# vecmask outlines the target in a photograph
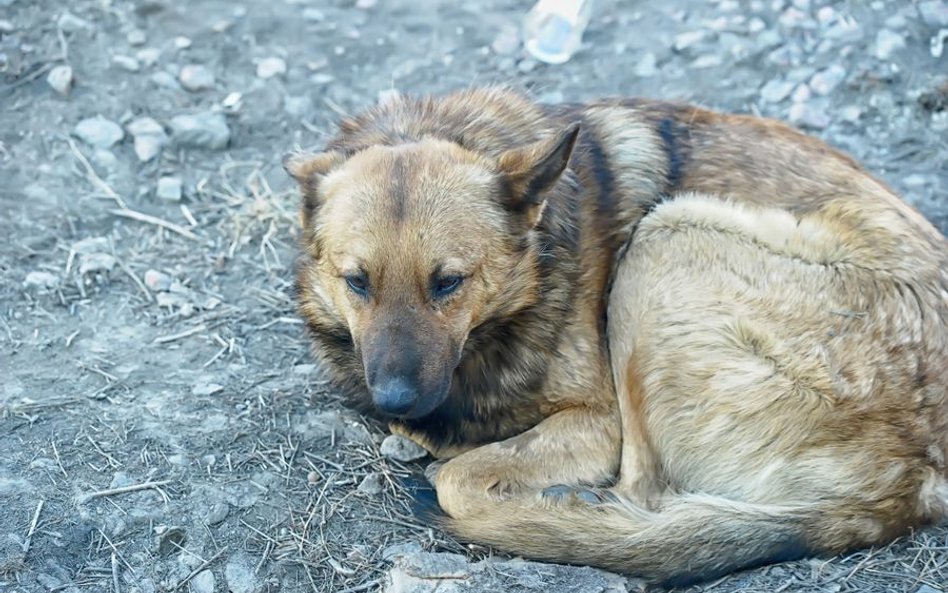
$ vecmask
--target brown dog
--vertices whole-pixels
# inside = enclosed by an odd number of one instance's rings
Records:
[[[460,537],[539,559],[595,565],[674,586],[769,562],[878,544],[948,514],[948,252],[945,240],[927,221],[847,157],[774,121],[631,99],[543,108],[508,90],[469,90],[440,98],[402,99],[345,121],[324,153],[288,157],[285,167],[302,186],[303,251],[298,274],[300,308],[315,341],[315,354],[341,385],[355,389],[391,420],[391,427],[447,461],[431,476],[450,529]]]

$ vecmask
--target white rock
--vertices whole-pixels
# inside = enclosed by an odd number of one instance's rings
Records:
[[[155,194],[158,199],[177,202],[181,200],[182,194],[182,181],[180,177],[164,176],[158,180],[157,186]]]
[[[79,121],[73,130],[73,134],[88,145],[98,148],[108,148],[121,141],[124,137],[124,132],[118,124],[99,115]]]
[[[706,35],[705,31],[692,31],[681,33],[675,36],[673,44],[674,50],[680,52],[692,47],[705,39]]]
[[[173,281],[169,275],[153,269],[150,269],[145,272],[143,279],[144,283],[150,290],[157,291],[169,291]]]
[[[253,572],[252,563],[249,558],[236,557],[230,559],[227,563],[224,571],[228,593],[254,593],[257,591],[259,584]]]
[[[174,39],[174,46],[179,50],[183,49],[187,49],[191,47],[192,43],[191,39],[187,37],[183,36],[179,36]]]
[[[638,61],[633,70],[633,72],[636,76],[645,78],[653,76],[657,73],[657,58],[653,52],[645,52]]]
[[[365,477],[358,486],[357,490],[362,493],[371,496],[377,495],[383,492],[384,488],[383,475],[377,472],[372,472],[365,476]]]
[[[906,42],[903,36],[895,32],[888,29],[882,29],[876,34],[875,51],[875,56],[881,60],[887,60],[897,51],[906,48]]]
[[[501,28],[501,29],[495,37],[491,44],[491,48],[495,54],[502,55],[510,55],[515,53],[520,49],[521,41],[518,28],[512,25],[508,25]]]
[[[207,396],[216,394],[224,390],[224,387],[216,383],[210,382],[199,382],[192,386],[191,394],[197,396]]]
[[[809,87],[818,95],[827,95],[837,88],[840,83],[845,79],[847,72],[845,68],[837,64],[833,64],[825,69],[813,75],[809,83]]]
[[[142,65],[146,67],[153,66],[159,60],[161,52],[158,48],[143,48],[137,51],[135,55]]]
[[[162,126],[152,118],[148,117],[138,117],[126,126],[127,131],[134,137],[134,149],[137,156],[141,162],[146,162],[156,157],[167,144],[169,139]]]
[[[145,44],[147,40],[146,33],[139,29],[133,29],[127,33],[126,38],[128,44],[133,47],[137,47],[141,46]]]
[[[52,289],[59,285],[59,277],[49,272],[41,271],[32,271],[27,274],[23,282],[23,286],[26,288]]]
[[[0,33],[6,34],[13,32],[15,28],[14,24],[10,21],[6,19],[0,19]]]
[[[786,81],[776,80],[771,80],[764,85],[760,91],[761,99],[769,103],[779,103],[788,97],[794,89],[794,83]]]
[[[317,8],[310,7],[303,9],[302,14],[303,19],[310,22],[321,22],[325,20],[326,16],[324,12]]]
[[[213,88],[215,84],[215,76],[209,69],[202,65],[187,65],[181,68],[178,79],[182,87],[191,92],[197,92]]]
[[[69,33],[73,33],[84,30],[93,30],[93,24],[89,21],[81,18],[66,10],[59,18],[57,22],[58,27],[63,31]]]
[[[384,457],[403,462],[408,462],[423,458],[427,455],[427,451],[419,445],[408,439],[399,435],[389,435],[383,441],[380,447],[380,452]]]
[[[191,589],[196,593],[214,593],[216,584],[215,581],[215,576],[211,570],[203,570],[193,577],[190,583]]]
[[[164,71],[157,71],[151,77],[152,83],[160,87],[175,90],[181,90],[181,86],[176,79],[171,73]]]
[[[792,94],[792,99],[794,103],[803,103],[807,101],[812,97],[812,93],[810,89],[807,84],[800,84],[795,89]]]
[[[53,68],[47,76],[47,84],[62,96],[68,95],[74,84],[74,76],[72,68],[67,65],[60,65]]]
[[[133,57],[125,55],[114,55],[112,58],[112,63],[125,70],[131,72],[137,72],[140,70],[141,66],[138,60]]]
[[[932,27],[948,27],[948,3],[944,0],[925,0],[917,4],[917,8],[923,21],[928,25]]]
[[[355,6],[359,9],[364,10],[368,10],[375,7],[377,4],[377,0],[357,0]]]
[[[257,64],[256,73],[258,77],[265,80],[277,76],[281,76],[286,73],[287,69],[286,63],[282,58],[276,57],[269,57],[260,60]]]
[[[788,117],[791,122],[802,126],[817,129],[824,129],[829,125],[830,119],[825,110],[816,105],[811,102],[802,102],[800,103],[795,103],[791,106]]]
[[[109,243],[107,238],[103,237],[91,237],[80,240],[72,244],[71,250],[77,254],[88,254],[109,251]]]
[[[219,113],[209,112],[204,112],[195,114],[175,116],[170,122],[171,134],[172,139],[177,145],[195,148],[220,149],[225,148],[230,140],[230,131],[225,116]]]

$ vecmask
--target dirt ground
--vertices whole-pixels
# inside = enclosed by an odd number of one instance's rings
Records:
[[[712,107],[785,118],[852,154],[948,232],[948,121],[944,54],[948,9],[944,1],[716,0],[598,1],[583,49],[567,64],[552,67],[531,60],[519,48],[515,27],[532,2],[421,0],[199,0],[0,0],[0,479],[0,592],[307,591],[349,593],[398,589],[386,574],[398,548],[490,556],[490,550],[464,547],[414,521],[398,480],[421,467],[381,456],[383,429],[345,410],[311,363],[291,296],[297,197],[279,165],[281,156],[294,146],[319,146],[339,114],[363,108],[391,91],[426,92],[508,81],[547,102],[621,94],[688,100]],[[948,527],[928,529],[880,550],[867,550],[842,558],[801,561],[738,574],[693,590],[778,592],[833,591],[932,593],[948,592]],[[582,569],[557,568],[527,579],[482,590],[557,590],[562,573]],[[605,591],[578,571],[574,591]]]

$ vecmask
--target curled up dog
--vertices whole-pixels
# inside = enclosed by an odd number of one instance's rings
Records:
[[[545,107],[504,89],[475,89],[438,97],[402,98],[344,121],[323,153],[290,155],[284,165],[302,187],[302,251],[298,271],[299,309],[311,332],[315,355],[337,382],[390,421],[391,430],[413,439],[443,461],[430,473],[447,528],[459,537],[537,559],[599,566],[672,587],[775,561],[878,545],[948,515],[948,253],[944,236],[850,158],[777,122],[634,98]]]

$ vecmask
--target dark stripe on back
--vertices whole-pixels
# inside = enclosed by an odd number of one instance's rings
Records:
[[[668,165],[666,193],[671,193],[679,186],[682,180],[684,164],[679,139],[682,133],[681,127],[679,123],[671,118],[667,117],[660,121],[658,129],[666,156]]]

